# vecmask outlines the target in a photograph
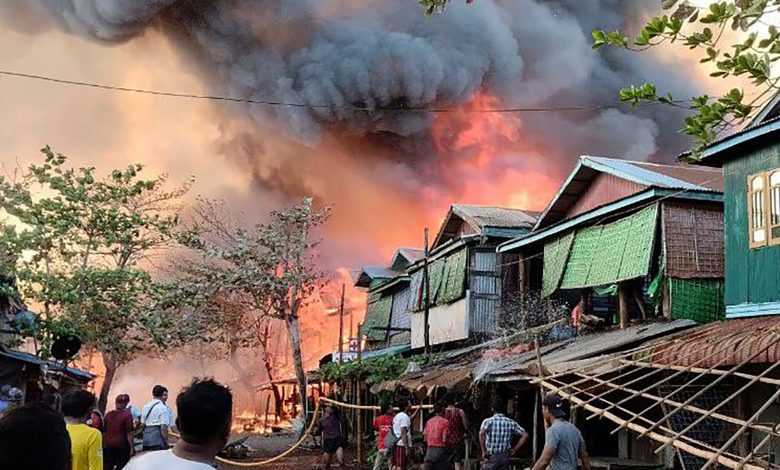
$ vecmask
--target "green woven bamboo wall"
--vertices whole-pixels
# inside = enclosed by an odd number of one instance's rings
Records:
[[[564,289],[574,289],[604,285],[643,276],[647,274],[653,249],[653,242],[656,230],[658,205],[654,204],[630,216],[607,225],[591,227],[577,230],[560,287]]]
[[[692,279],[668,278],[671,309],[671,318],[676,319],[689,319],[701,323],[705,323],[725,319],[724,286],[723,280],[715,279]]]
[[[369,341],[380,341],[385,339],[388,331],[383,329],[389,326],[392,304],[392,295],[386,295],[378,300],[368,304],[363,325],[363,331]]]
[[[552,242],[545,245],[544,250],[544,263],[542,292],[542,296],[546,297],[552,294],[559,287],[567,262],[574,237],[574,231]]]

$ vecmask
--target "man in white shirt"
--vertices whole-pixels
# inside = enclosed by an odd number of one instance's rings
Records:
[[[393,469],[398,470],[405,470],[408,450],[412,445],[412,425],[410,415],[412,408],[411,403],[407,398],[398,403],[399,412],[394,416],[392,430],[394,434],[398,439],[397,443],[393,451],[392,462]]]
[[[177,426],[181,436],[172,449],[146,453],[130,461],[124,470],[213,470],[216,465],[216,455],[228,442],[231,426],[233,401],[230,390],[212,379],[195,380],[179,394],[176,401],[178,413]]]
[[[143,441],[143,451],[150,451],[167,449],[169,440],[168,437],[169,431],[173,426],[174,422],[171,409],[166,404],[168,397],[168,389],[160,385],[155,385],[152,391],[153,399],[142,408],[141,421],[144,426]]]

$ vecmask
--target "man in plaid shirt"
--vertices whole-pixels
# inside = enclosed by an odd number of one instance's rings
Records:
[[[528,434],[517,422],[505,416],[506,410],[506,403],[501,399],[496,397],[493,402],[492,407],[494,414],[491,418],[484,420],[480,429],[480,442],[483,459],[483,470],[509,470],[509,459],[518,452],[528,439]],[[520,436],[517,443],[513,448],[511,443],[513,436]]]

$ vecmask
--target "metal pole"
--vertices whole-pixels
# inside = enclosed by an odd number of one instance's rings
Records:
[[[428,228],[425,228],[424,233],[424,253],[423,276],[423,282],[425,291],[425,295],[423,300],[424,304],[424,343],[425,355],[429,357],[430,351],[430,331],[429,316],[430,294],[429,272],[428,267],[429,246],[428,245]]]
[[[343,363],[343,347],[344,343],[343,339],[344,325],[344,312],[345,290],[345,284],[342,284],[341,300],[340,304],[339,317],[339,334],[338,343],[339,363]]]

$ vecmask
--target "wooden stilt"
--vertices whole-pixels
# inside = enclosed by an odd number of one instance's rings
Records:
[[[627,287],[625,283],[619,283],[618,288],[618,310],[620,321],[620,329],[626,329],[629,325],[629,315],[627,301]]]

